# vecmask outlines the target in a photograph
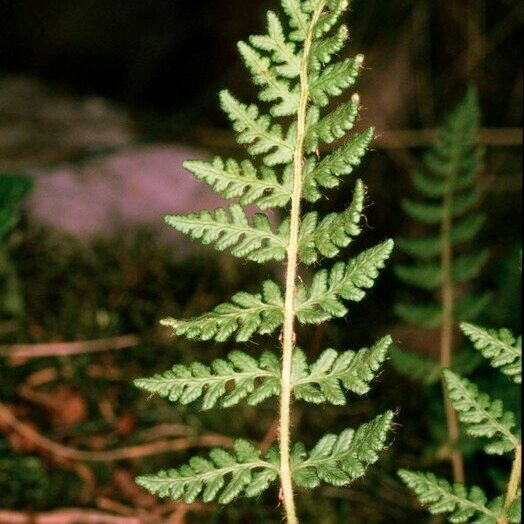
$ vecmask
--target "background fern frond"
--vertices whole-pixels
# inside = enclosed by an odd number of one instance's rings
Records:
[[[508,329],[494,330],[488,330],[472,324],[462,323],[461,328],[464,333],[472,342],[475,348],[480,351],[483,356],[489,360],[492,367],[500,369],[505,374],[512,378],[515,383],[521,384],[522,368],[522,339],[519,335],[517,339]]]
[[[212,362],[211,367],[195,362],[188,366],[176,365],[170,370],[152,377],[135,380],[135,385],[141,389],[168,399],[173,402],[180,402],[183,406],[192,403],[202,397],[202,410],[210,410],[220,401],[221,407],[227,408],[236,405],[246,397],[249,405],[257,405],[267,398],[280,394],[280,383],[279,376],[280,368],[279,359],[272,353],[264,351],[258,360],[240,351],[232,351],[226,359],[219,359]]]
[[[306,451],[304,446],[300,444],[295,445],[292,456],[293,460],[293,479],[297,485],[310,488],[317,487],[323,482],[337,486],[344,486],[364,475],[367,466],[374,463],[378,460],[378,453],[383,450],[393,419],[393,412],[387,412],[360,426],[357,430],[347,429],[338,435],[330,434],[325,435],[310,452]]]
[[[222,449],[214,449],[209,454],[209,459],[198,457],[191,458],[188,464],[176,469],[160,472],[154,475],[142,476],[137,478],[137,483],[153,494],[162,497],[168,497],[173,500],[183,500],[189,504],[194,502],[200,495],[205,503],[218,499],[218,503],[227,504],[241,494],[251,497],[256,496],[267,489],[278,476],[278,465],[261,459],[259,450],[245,440],[237,440],[234,445],[234,455]]]
[[[513,433],[516,423],[514,413],[504,411],[504,406],[500,400],[491,400],[489,396],[479,391],[476,385],[468,380],[457,375],[449,370],[443,370],[449,396],[454,407],[459,415],[459,419],[465,426],[468,434],[475,437],[485,437],[492,441],[485,448],[486,452],[492,454],[500,454],[512,451],[519,445],[519,438]]]
[[[414,472],[406,470],[400,470],[399,475],[406,485],[415,492],[421,504],[427,505],[431,514],[437,514],[450,513],[449,521],[453,523],[462,523],[469,522],[473,518],[477,518],[474,522],[486,524],[495,524],[498,516],[489,508],[488,500],[483,490],[476,486],[469,489],[458,483],[452,485],[444,479],[439,478],[431,473]]]
[[[350,391],[359,395],[365,395],[370,389],[369,384],[386,358],[388,350],[392,343],[392,338],[387,335],[370,348],[363,348],[356,352],[350,350],[339,353],[332,349],[326,349],[315,363],[308,365],[305,355],[301,349],[296,349],[293,358],[293,392],[296,398],[315,404],[326,402],[336,405],[346,405],[344,390]]]

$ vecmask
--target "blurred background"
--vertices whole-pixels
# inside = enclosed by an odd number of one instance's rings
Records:
[[[217,103],[217,90],[228,86],[243,100],[252,100],[256,94],[237,56],[235,42],[263,29],[265,10],[278,7],[276,0],[149,0],[0,1],[0,179],[14,175],[25,177],[16,199],[22,203],[18,224],[2,239],[0,251],[0,523],[45,522],[63,524],[88,521],[111,524],[254,523],[281,522],[275,489],[256,502],[240,500],[228,509],[157,501],[133,484],[134,476],[180,463],[196,448],[229,444],[232,437],[243,436],[264,444],[274,439],[275,404],[206,413],[148,397],[131,386],[133,379],[198,359],[209,362],[230,347],[177,340],[157,324],[160,318],[202,312],[270,275],[280,279],[279,267],[253,265],[203,248],[170,232],[163,222],[163,215],[221,206],[221,200],[191,178],[180,164],[186,158],[207,158],[213,153],[242,157]],[[478,323],[520,330],[521,156],[522,89],[521,34],[524,6],[520,0],[375,0],[355,0],[348,20],[351,36],[348,54],[364,53],[367,61],[358,88],[364,107],[361,125],[376,125],[378,137],[359,174],[371,189],[367,223],[359,248],[409,232],[411,225],[401,211],[400,200],[412,191],[408,173],[416,167],[437,126],[473,83],[478,88],[483,117],[486,164],[481,180],[485,193],[483,205],[490,218],[479,243],[490,249],[491,259],[476,287],[494,292],[492,302]],[[437,448],[442,425],[438,386],[428,388],[402,376],[388,363],[369,396],[353,400],[347,409],[295,407],[296,437],[310,444],[327,430],[335,432],[368,419],[384,409],[398,409],[398,428],[387,452],[366,478],[347,489],[329,488],[297,499],[306,523],[396,523],[431,522],[395,476],[397,467],[427,468],[449,477],[449,467]],[[427,355],[438,353],[435,335],[399,323],[392,309],[402,291],[390,266],[366,301],[352,308],[347,320],[304,332],[302,345],[314,356],[323,347],[360,348],[388,331],[404,346]],[[469,477],[493,494],[501,487],[507,465],[503,459],[487,461],[471,441],[463,443]],[[473,373],[514,406],[516,395],[480,365]],[[321,205],[326,212],[349,200],[350,182]],[[253,350],[270,339],[250,344]]]

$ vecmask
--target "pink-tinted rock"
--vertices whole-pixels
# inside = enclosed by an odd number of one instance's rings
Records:
[[[131,231],[142,228],[167,231],[163,218],[166,214],[191,212],[205,208],[212,209],[224,205],[224,201],[202,183],[193,178],[182,166],[182,162],[187,159],[207,158],[204,152],[183,147],[155,145],[134,148],[94,159],[79,166],[66,166],[45,171],[35,171],[36,187],[29,204],[30,217],[35,221],[83,238],[99,234],[111,234],[122,231]]]

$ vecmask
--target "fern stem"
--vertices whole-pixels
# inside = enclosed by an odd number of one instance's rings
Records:
[[[452,222],[454,174],[451,178],[444,200],[441,228],[441,240],[442,244],[441,251],[442,291],[442,320],[440,342],[441,369],[451,369],[453,361],[454,298],[454,289],[452,277],[452,267],[453,257],[451,240]],[[464,483],[465,479],[463,459],[462,455],[456,448],[460,435],[459,425],[457,415],[450,401],[443,378],[442,379],[443,397],[447,424],[449,452],[455,482]]]
[[[280,476],[285,513],[288,524],[299,524],[294,500],[290,454],[291,448],[291,404],[292,382],[292,357],[295,344],[295,333],[294,328],[296,312],[295,307],[295,299],[297,279],[298,253],[298,240],[300,224],[304,155],[304,146],[306,131],[307,108],[309,97],[309,77],[308,73],[309,57],[316,24],[324,8],[326,0],[321,0],[312,15],[306,39],[304,43],[300,69],[300,98],[297,116],[297,131],[293,159],[294,169],[290,219],[290,233],[287,254],[286,284],[282,341],[282,362],[280,424],[279,428],[281,461]]]
[[[504,513],[499,522],[499,524],[506,524],[508,521],[507,514],[510,508],[517,498],[519,488],[521,483],[522,457],[522,447],[520,442],[516,447],[511,473],[507,488],[504,506]]]

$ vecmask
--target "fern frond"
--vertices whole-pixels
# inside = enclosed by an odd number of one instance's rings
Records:
[[[514,413],[504,411],[504,406],[500,400],[491,400],[489,396],[479,391],[476,385],[448,370],[443,370],[449,396],[453,406],[459,415],[459,419],[465,426],[468,434],[475,437],[484,437],[493,441],[484,448],[488,454],[501,454],[511,451],[519,445],[519,437],[514,435],[512,431],[516,424]]]
[[[312,44],[312,48],[310,54],[310,61],[311,69],[317,72],[325,65],[329,63],[332,59],[344,46],[348,38],[349,33],[348,28],[343,24],[334,35],[316,41]]]
[[[280,228],[278,234],[273,233],[268,217],[263,214],[254,214],[252,226],[241,206],[233,203],[228,209],[218,208],[212,213],[206,210],[188,215],[173,215],[165,217],[166,223],[178,231],[191,236],[191,238],[201,240],[204,245],[213,244],[218,251],[229,249],[235,257],[243,258],[260,263],[270,260],[283,260],[286,254],[288,229],[285,221]]]
[[[310,87],[310,95],[314,103],[320,107],[327,106],[331,97],[340,96],[344,91],[354,85],[358,76],[364,60],[364,55],[358,55],[354,58],[348,58],[336,63],[328,65],[325,69],[313,76]]]
[[[453,523],[463,523],[468,522],[473,518],[477,518],[476,522],[481,522],[485,524],[496,524],[497,516],[488,506],[488,500],[483,490],[476,486],[469,489],[458,483],[452,485],[444,479],[439,478],[431,473],[414,472],[406,470],[400,470],[399,475],[405,484],[415,492],[421,504],[427,505],[431,514],[437,514],[450,513],[449,521]]]
[[[370,348],[363,348],[356,352],[350,350],[339,353],[333,349],[328,349],[324,351],[316,362],[310,366],[303,351],[297,348],[294,353],[293,360],[293,372],[292,376],[293,392],[296,398],[312,403],[317,404],[328,402],[335,405],[346,405],[344,390],[350,391],[359,395],[365,395],[370,389],[369,384],[386,358],[388,350],[392,343],[392,338],[387,335]]]
[[[301,1],[299,0],[282,0],[282,6],[284,11],[288,16],[290,25],[293,30],[290,34],[290,40],[298,42],[304,41],[306,37],[309,24],[309,16],[302,10]]]
[[[402,238],[397,241],[397,245],[400,250],[413,257],[425,260],[431,259],[439,256],[442,248],[442,237],[435,235],[416,238]],[[478,235],[486,221],[485,215],[477,214],[463,220],[455,225],[453,230],[450,235],[450,240],[452,245],[462,244],[470,241]]]
[[[264,163],[269,166],[290,163],[293,157],[293,143],[295,131],[294,126],[290,128],[285,138],[280,125],[271,123],[271,117],[264,115],[260,115],[257,106],[253,104],[248,106],[240,102],[226,90],[220,93],[221,106],[228,115],[233,124],[234,129],[238,134],[237,139],[240,144],[248,144],[248,152],[253,155],[264,155]]]
[[[354,94],[350,102],[344,103],[322,118],[320,118],[320,110],[314,106],[310,109],[310,123],[308,127],[305,141],[306,145],[306,150],[310,153],[315,152],[319,147],[320,140],[326,144],[330,144],[346,135],[353,127],[357,119],[360,103],[359,95]]]
[[[426,385],[431,385],[437,383],[440,379],[442,368],[439,361],[433,357],[420,354],[413,351],[408,351],[394,345],[390,351],[391,362],[396,371],[401,375],[411,380],[420,382]]]
[[[330,271],[324,269],[315,274],[308,289],[302,286],[298,289],[296,312],[298,320],[304,324],[318,324],[334,317],[343,317],[347,312],[346,307],[340,302],[339,298],[357,302],[363,299],[367,289],[371,288],[379,274],[379,270],[383,268],[393,249],[393,241],[389,240],[361,253],[346,264],[342,262],[336,263]]]
[[[255,85],[264,86],[264,88],[259,95],[260,100],[264,102],[277,102],[271,107],[270,111],[273,116],[289,116],[297,112],[299,101],[299,91],[297,85],[291,90],[289,81],[280,79],[273,72],[270,59],[262,56],[250,46],[244,42],[239,42],[238,47],[239,51],[243,58],[247,68],[251,72]]]
[[[420,304],[422,303],[411,304],[403,302],[398,302],[394,308],[395,314],[407,323],[418,325],[430,329],[436,328],[441,324],[442,316],[441,306],[437,304]]]
[[[522,368],[522,337],[516,338],[508,329],[494,330],[488,330],[472,324],[462,323],[461,328],[464,333],[472,342],[475,348],[480,351],[483,356],[490,361],[491,366],[499,369],[505,374],[509,376],[517,384],[521,384]]]
[[[347,143],[325,157],[316,165],[312,163],[308,165],[305,173],[303,186],[305,199],[313,202],[317,201],[321,195],[318,188],[333,188],[339,185],[341,176],[350,174],[355,167],[359,165],[368,148],[374,136],[374,128],[369,128],[368,130],[354,135]]]
[[[387,436],[392,424],[393,412],[387,412],[360,426],[357,430],[349,429],[343,431],[340,435],[328,434],[321,439],[312,450],[308,453],[303,445],[299,444],[295,445],[292,454],[292,466],[293,480],[297,485],[309,488],[317,487],[323,482],[336,486],[345,486],[365,474],[366,467],[376,462],[386,443]]]
[[[233,333],[237,333],[235,339],[239,342],[247,341],[254,333],[269,334],[282,324],[283,318],[283,298],[279,286],[270,280],[264,282],[262,294],[251,294],[244,292],[237,293],[232,298],[230,303],[225,303],[218,306],[210,312],[191,318],[182,320],[168,319],[163,320],[162,324],[168,327],[172,327],[177,335],[192,339],[209,340],[213,339],[219,342],[226,341]]]
[[[160,472],[154,475],[142,476],[137,478],[137,483],[148,491],[157,496],[174,500],[183,500],[188,504],[193,503],[200,495],[204,502],[210,502],[218,499],[219,504],[227,504],[240,495],[254,497],[265,491],[278,476],[278,465],[261,459],[259,450],[245,440],[237,440],[234,445],[234,455],[222,449],[213,449],[209,454],[209,459],[198,457],[193,457],[188,464],[176,469]]]
[[[432,290],[438,287],[442,284],[442,273],[440,263],[422,263],[409,266],[407,265],[399,265],[394,269],[398,278],[410,286],[428,290]],[[478,276],[487,262],[490,254],[486,251],[476,253],[463,255],[456,258],[452,266],[451,275],[453,282],[466,282]]]
[[[284,171],[284,178],[281,184],[273,170],[265,166],[261,167],[260,175],[253,164],[247,160],[240,163],[232,159],[223,160],[217,156],[212,162],[202,161],[184,161],[184,167],[190,171],[197,179],[206,183],[216,192],[227,199],[238,198],[241,205],[255,204],[262,209],[282,207],[287,205],[291,197],[291,181],[288,172]]]
[[[269,352],[264,352],[258,360],[240,351],[232,351],[226,359],[214,360],[210,366],[195,362],[188,366],[176,365],[170,370],[152,377],[139,379],[134,382],[137,387],[151,393],[156,394],[173,402],[178,402],[186,406],[202,397],[202,410],[213,409],[219,400],[221,407],[227,408],[236,405],[242,400],[246,398],[249,405],[257,405],[266,399],[280,393],[280,365],[278,357]]]
[[[327,258],[332,258],[338,255],[341,249],[347,247],[353,239],[361,233],[360,223],[365,201],[365,186],[361,180],[357,180],[352,201],[349,207],[341,213],[331,213],[318,222],[318,213],[310,212],[303,217],[299,233],[299,258],[306,264],[312,264],[317,262],[319,254]]]
[[[272,61],[277,64],[274,68],[278,75],[291,79],[298,77],[300,73],[300,57],[296,52],[296,45],[292,42],[288,42],[285,37],[282,25],[277,15],[270,10],[267,15],[268,31],[268,35],[258,35],[250,37],[250,44],[260,50],[270,53]]]

